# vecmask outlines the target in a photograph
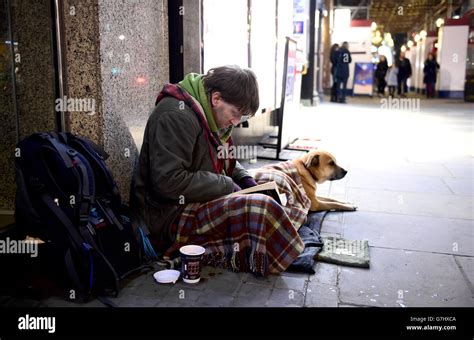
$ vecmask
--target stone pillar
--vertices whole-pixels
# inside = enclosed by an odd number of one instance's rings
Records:
[[[66,74],[66,91],[68,98],[94,99],[95,105],[94,113],[78,112],[67,112],[69,130],[74,133],[88,137],[104,147],[109,156],[107,163],[119,187],[123,200],[128,203],[133,170],[141,146],[144,131],[148,117],[152,110],[158,92],[169,79],[167,0],[89,0],[85,1],[73,0],[65,0],[63,7]]]
[[[53,49],[51,34],[51,2],[47,0],[28,1],[10,0],[10,8],[6,7],[7,3],[1,4],[0,18],[2,25],[0,51],[0,67],[2,71],[0,75],[0,124],[2,128],[0,135],[0,211],[13,211],[14,203],[16,189],[14,163],[16,139],[21,139],[35,132],[56,130],[56,120],[54,108],[55,96],[54,80]],[[12,52],[10,42],[4,45],[4,41],[10,41],[10,33],[14,44]],[[11,19],[11,33],[8,23],[8,15]]]
[[[323,69],[323,89],[330,89],[332,85],[332,80],[330,71],[331,67],[330,60],[331,36],[330,27],[330,14],[333,9],[331,0],[325,0],[325,8],[327,11],[327,15],[325,18],[323,15],[322,25],[321,30],[322,28],[322,34],[323,56],[323,63],[322,61]]]
[[[183,20],[183,66],[185,75],[192,72],[197,73],[202,73],[202,69],[201,64],[202,64],[201,47],[202,38],[201,33],[201,1],[191,0],[183,0],[184,17]]]

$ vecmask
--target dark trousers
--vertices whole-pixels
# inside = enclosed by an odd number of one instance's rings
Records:
[[[333,83],[331,89],[331,102],[333,102],[337,101],[337,90],[336,86],[337,84],[334,77],[333,78]]]
[[[434,98],[434,85],[436,84],[432,83],[426,83],[426,94],[427,98]]]
[[[397,77],[398,83],[398,90],[397,88],[398,95],[405,94],[408,92],[407,81],[408,78],[406,77]]]
[[[337,100],[341,102],[345,102],[346,90],[347,86],[347,82],[348,78],[336,78],[336,90]],[[342,85],[342,90],[341,88]]]
[[[378,92],[378,93],[383,95],[385,91],[386,83],[385,79],[383,78],[379,78],[377,82]]]
[[[389,94],[389,96],[393,97],[395,95],[396,87],[397,86],[388,86]]]

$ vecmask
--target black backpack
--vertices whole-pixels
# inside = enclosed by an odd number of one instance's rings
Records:
[[[102,297],[111,293],[116,297],[120,289],[121,280],[143,268],[142,251],[132,228],[130,210],[122,204],[118,188],[105,164],[108,155],[90,140],[70,133],[53,133],[36,133],[19,142],[16,151],[15,163],[17,190],[15,205],[15,218],[17,227],[26,235],[42,239],[48,247],[46,252],[51,269],[66,287],[78,292],[83,301],[87,301],[90,297]]]

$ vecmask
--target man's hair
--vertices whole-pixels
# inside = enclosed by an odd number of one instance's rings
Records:
[[[259,108],[259,95],[257,79],[253,71],[249,69],[243,69],[236,65],[229,65],[210,69],[204,77],[204,86],[207,93],[210,97],[212,93],[217,91],[221,93],[221,98],[226,102],[237,107],[243,116],[253,116]]]

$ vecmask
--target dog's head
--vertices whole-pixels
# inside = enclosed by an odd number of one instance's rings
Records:
[[[322,183],[328,180],[338,180],[343,178],[347,173],[347,171],[341,167],[337,165],[335,157],[328,152],[320,150],[312,150],[305,155],[302,160],[306,168],[311,174],[317,183]]]

